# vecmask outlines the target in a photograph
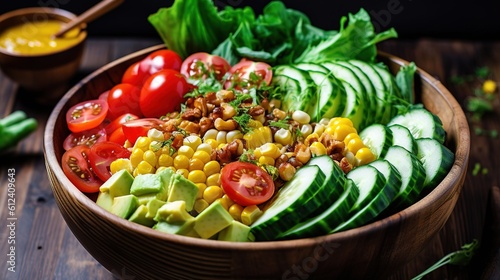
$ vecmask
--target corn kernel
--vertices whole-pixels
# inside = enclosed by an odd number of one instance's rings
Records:
[[[304,141],[304,144],[307,146],[309,146],[313,144],[311,143],[318,142],[319,138],[320,138],[319,134],[313,133],[312,133],[306,137]]]
[[[191,147],[186,145],[182,145],[178,150],[177,153],[179,157],[179,155],[183,155],[185,156],[189,159],[193,157],[194,151]]]
[[[183,139],[183,145],[191,147],[194,152],[201,143],[202,143],[202,139],[199,136],[195,135],[189,135]]]
[[[188,179],[189,174],[189,170],[185,169],[180,168],[182,169],[178,169],[177,168],[176,173],[181,175],[185,178]]]
[[[224,195],[220,198],[221,202],[221,205],[222,203],[225,207],[227,211],[231,205],[232,206],[234,203],[234,201],[230,198],[229,197],[227,194],[223,194]]]
[[[311,153],[315,156],[326,155],[327,153],[327,151],[325,147],[321,142],[318,141],[311,144],[310,149]]]
[[[310,121],[310,117],[306,112],[299,110],[297,110],[292,113],[292,119],[296,121],[300,124],[308,124]]]
[[[259,163],[265,165],[270,165],[274,166],[275,163],[275,159],[271,158],[273,157],[265,156],[260,156],[259,159]]]
[[[367,147],[366,147],[359,149],[355,155],[359,165],[363,165],[371,162],[375,160],[376,158],[372,151]]]
[[[220,164],[219,162],[214,160],[215,161],[210,161],[205,164],[203,168],[203,171],[207,177],[220,172]]]
[[[211,154],[213,149],[211,145],[208,143],[202,143],[197,147],[196,151],[204,151],[208,153],[209,155]]]
[[[211,158],[210,154],[204,151],[195,151],[192,157],[193,159],[197,159],[201,160],[204,164],[208,163],[211,159]]]
[[[279,148],[273,143],[266,143],[260,147],[260,151],[262,156],[271,157],[269,158],[275,159],[282,155],[281,154]]]
[[[189,167],[189,158],[185,155],[180,154],[180,155],[175,156],[174,161],[174,167],[177,169],[188,169]]]
[[[163,154],[162,152],[162,154],[158,156],[157,164],[156,167],[166,167],[173,166],[173,162],[174,162],[173,158],[169,155],[167,154]]]
[[[204,183],[196,183],[197,188],[198,186],[198,191],[196,199],[197,198],[198,199],[203,197],[203,193],[204,191],[207,187],[208,186]]]
[[[216,149],[219,143],[218,143],[216,139],[208,139],[204,141],[206,142],[205,143],[209,145],[211,145],[209,146],[213,149]]]
[[[258,128],[263,127],[263,123],[262,123],[259,121],[252,119],[250,119],[248,123],[248,126],[255,129],[256,128]]]
[[[138,174],[151,174],[155,173],[155,169],[152,165],[145,161],[141,161],[137,166],[136,171],[137,169]]]
[[[147,136],[153,141],[161,141],[165,140],[163,132],[160,131],[154,128],[152,128],[147,132]]]
[[[356,154],[359,149],[366,147],[363,142],[360,138],[352,138],[347,144],[347,149],[353,153],[354,154]]]
[[[241,214],[241,222],[244,224],[249,226],[250,225],[262,214],[262,212],[258,206],[254,205],[249,205],[251,206],[246,206],[243,210]]]
[[[335,127],[333,137],[339,141],[343,141],[348,134],[353,133],[357,133],[356,129],[352,126],[351,126],[344,124],[340,124],[336,126]]]
[[[316,135],[321,135],[324,131],[325,130],[325,126],[322,124],[319,123],[314,126],[313,133],[318,134]]]
[[[329,125],[331,119],[327,118],[322,118],[319,122],[319,124],[323,125],[325,127]]]
[[[240,205],[235,203],[236,204],[231,205],[228,209],[229,214],[233,217],[233,219],[237,221],[241,221],[241,215],[243,211],[244,208]]]
[[[207,142],[208,139],[213,139],[215,140],[217,136],[218,132],[216,129],[212,128],[205,132],[204,136],[203,137],[203,142]]]
[[[194,171],[190,171],[188,175],[188,180],[189,180],[194,183],[205,183],[207,178],[205,174],[202,170],[192,170]]]
[[[329,123],[329,126],[336,126],[340,124],[344,124],[350,126],[354,126],[352,122],[349,118],[339,117],[334,117],[336,118],[332,118]]]
[[[209,203],[210,204],[216,200],[216,199],[221,198],[223,194],[222,190],[219,186],[215,185],[210,185],[204,190],[203,195],[203,199]]]
[[[220,186],[220,173],[215,173],[207,177],[206,184],[209,186],[215,185],[216,186]]]
[[[305,124],[301,126],[300,131],[303,137],[306,137],[310,135],[313,131],[313,129],[311,125],[309,124]]]
[[[216,139],[218,143],[226,143],[226,139],[227,133],[226,131],[218,131],[217,135],[215,139]]]
[[[292,135],[290,131],[287,129],[281,128],[275,133],[274,138],[275,142],[279,143],[283,145],[291,145],[293,141]]]
[[[144,151],[149,150],[149,145],[150,147],[151,140],[149,137],[143,136],[137,139],[135,144],[134,147],[134,148],[138,148]]]
[[[209,203],[202,198],[195,200],[195,202],[194,207],[193,207],[196,212],[200,213],[204,210],[209,206]]]
[[[121,158],[114,160],[110,165],[110,172],[113,174],[119,171],[124,169],[128,171],[128,172],[132,174],[133,172],[133,168],[130,160],[125,158]]]
[[[358,133],[357,132],[353,132],[348,134],[347,135],[344,139],[344,143],[347,145],[352,139],[360,138]]]
[[[189,160],[189,167],[188,169],[190,172],[196,170],[203,170],[204,164],[199,158],[193,158]]]
[[[157,160],[156,154],[153,151],[149,150],[148,150],[143,153],[143,160],[147,162],[152,166],[156,166]]]
[[[157,174],[161,173],[163,170],[167,169],[167,167],[161,166],[157,168],[155,172]]]
[[[134,148],[130,156],[131,163],[134,168],[138,166],[139,163],[143,160],[143,156],[144,152],[142,149],[138,148]]]

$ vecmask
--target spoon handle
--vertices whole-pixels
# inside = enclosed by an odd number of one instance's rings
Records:
[[[80,15],[63,26],[64,27],[53,36],[60,37],[73,28],[83,23],[88,23],[94,20],[113,9],[120,5],[124,0],[103,0],[92,7]]]

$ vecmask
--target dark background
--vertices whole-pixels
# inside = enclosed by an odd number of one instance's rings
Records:
[[[297,1],[285,1],[287,7],[300,10],[307,14],[314,25],[326,29],[338,29],[340,18],[350,13],[356,13],[362,7],[370,13],[373,22],[378,31],[394,27],[398,33],[400,38],[411,38],[428,37],[448,39],[474,39],[491,40],[500,39],[500,10],[494,0],[459,1],[447,0],[411,0],[355,1],[321,1],[317,0]],[[162,7],[172,6],[173,0],[126,0],[123,4],[103,17],[89,24],[88,29],[89,35],[94,37],[105,36],[152,37],[157,36],[156,32],[148,22],[147,17]],[[99,2],[98,0],[17,0],[13,1],[3,0],[0,6],[0,14],[23,7],[36,6],[58,7],[79,14]],[[229,5],[235,7],[252,6],[257,14],[261,12],[263,7],[270,1],[232,0],[213,0],[219,8]]]

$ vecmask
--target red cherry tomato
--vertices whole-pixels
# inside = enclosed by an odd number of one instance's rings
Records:
[[[196,79],[200,79],[206,77],[208,73],[206,72],[212,72],[218,80],[222,80],[223,76],[228,72],[231,66],[225,59],[219,56],[203,52],[199,52],[191,55],[184,60],[182,64],[180,72],[187,77],[190,77]]]
[[[129,113],[140,116],[142,115],[141,110],[139,104],[141,89],[135,85],[122,83],[114,86],[110,91],[107,100],[111,117],[111,118],[119,116],[124,114]]]
[[[107,102],[103,100],[96,99],[94,100],[84,101],[73,106],[67,111],[66,116],[66,121],[69,129],[73,132],[80,132],[94,128],[98,126],[102,123],[106,116],[108,112],[108,106]]]
[[[226,89],[231,88],[235,88],[241,90],[247,89],[253,87],[258,87],[262,85],[262,84],[269,85],[272,79],[272,72],[271,67],[269,64],[262,62],[255,62],[247,60],[243,60],[231,67],[229,71],[229,76],[226,81],[224,85]]]
[[[114,119],[108,124],[105,126],[106,132],[109,136],[110,135],[115,131],[120,128],[121,128],[122,124],[128,121],[137,119],[140,118],[136,115],[130,113],[126,113]]]
[[[131,84],[136,86],[141,87],[145,81],[150,75],[149,70],[149,65],[145,64],[145,63],[141,65],[141,61],[139,61],[135,63],[128,67],[124,74],[123,74],[121,82],[125,84]]]
[[[275,186],[271,176],[261,168],[258,166],[250,163],[242,162],[231,162],[223,167],[221,171],[221,184],[224,191],[229,197],[232,200],[236,203],[243,206],[254,205],[260,204],[270,199],[274,192]]]
[[[131,153],[128,149],[124,148],[122,145],[108,141],[97,143],[91,147],[88,156],[89,163],[97,177],[103,181],[105,181],[111,177],[110,164],[115,160],[119,158],[129,158]]]
[[[66,137],[63,143],[63,147],[66,151],[76,146],[81,145],[85,145],[90,147],[99,142],[107,141],[107,135],[106,130],[102,126],[98,126],[98,127],[88,130],[76,133],[72,133]]]
[[[186,81],[185,77],[177,71],[169,69],[165,69],[155,73],[147,79],[141,91],[140,100],[140,106],[142,113],[145,117],[159,117],[171,112],[180,110],[181,103],[184,101],[184,96],[191,88]]]
[[[109,93],[109,90],[103,92],[99,95],[98,99],[100,100],[103,100],[107,102],[108,97]]]
[[[147,71],[150,75],[155,73],[161,70],[168,69],[179,71],[182,63],[182,58],[175,52],[171,50],[165,49],[161,49],[163,50],[158,50],[150,54],[140,62],[141,64],[141,71]]]
[[[124,145],[127,139],[123,131],[122,127],[120,127],[117,129],[109,135],[108,140],[111,142],[118,143],[116,144]]]
[[[156,118],[141,118],[143,119],[131,120],[122,124],[122,129],[125,136],[130,143],[134,144],[138,138],[142,136],[146,136],[148,131],[152,128],[155,128],[159,130],[163,130],[162,126],[166,123]]]
[[[63,154],[62,159],[62,165],[63,171],[69,180],[81,191],[87,193],[94,193],[99,191],[99,187],[104,183],[95,175],[90,166],[88,159],[90,148],[84,145],[80,145],[74,147]]]

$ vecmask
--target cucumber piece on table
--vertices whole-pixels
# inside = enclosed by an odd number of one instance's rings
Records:
[[[416,139],[416,141],[418,148],[417,158],[419,159],[423,166],[426,172],[426,178],[424,184],[425,188],[433,188],[439,184],[449,172],[453,164],[454,160],[454,154],[445,146],[434,139],[426,138]]]
[[[383,174],[374,167],[369,165],[364,165],[353,169],[347,174],[347,178],[352,180],[358,188],[360,193],[358,198],[356,202],[353,206],[350,211],[350,215],[353,215],[370,203],[379,193],[384,187],[386,182]]]
[[[372,124],[367,127],[360,132],[359,135],[364,144],[373,152],[377,159],[379,158],[383,158],[387,152],[387,151],[393,144],[393,134],[391,130],[387,126],[380,124]]]
[[[418,198],[423,189],[426,176],[425,170],[422,164],[415,154],[412,153],[400,146],[391,146],[388,150],[384,159],[390,162],[400,173],[402,182],[399,191],[394,198],[394,202],[393,203],[395,207],[404,207],[413,204]]]
[[[349,212],[359,196],[359,190],[352,180],[348,179],[345,182],[344,190],[338,199],[333,204],[318,215],[298,224],[289,230],[281,234],[278,238],[281,239],[287,239],[313,237],[327,234],[333,230],[337,226],[349,218]]]
[[[416,155],[418,151],[418,147],[416,142],[409,129],[401,125],[397,124],[394,124],[387,127],[392,131],[393,137],[393,145],[397,145],[402,147],[406,149],[410,152]]]
[[[413,107],[407,112],[403,114],[396,116],[389,121],[388,126],[395,124],[398,124],[407,127],[410,131],[415,139],[424,138],[431,138],[436,139],[439,143],[443,144],[445,139],[446,133],[443,126],[442,122],[437,115],[434,114],[422,107]]]
[[[398,171],[394,169],[390,163],[384,160],[378,160],[369,165],[365,165],[368,167],[375,168],[382,176],[382,187],[368,203],[360,209],[355,212],[348,220],[335,227],[331,232],[338,232],[361,226],[371,221],[386,209],[388,208],[399,189],[401,178]]]
[[[317,165],[307,165],[298,169],[294,177],[283,186],[278,192],[275,197],[265,208],[262,215],[251,225],[251,231],[257,240],[262,241],[276,239],[281,233],[286,231],[305,219],[319,207],[325,203],[330,203],[324,187],[325,176]]]

